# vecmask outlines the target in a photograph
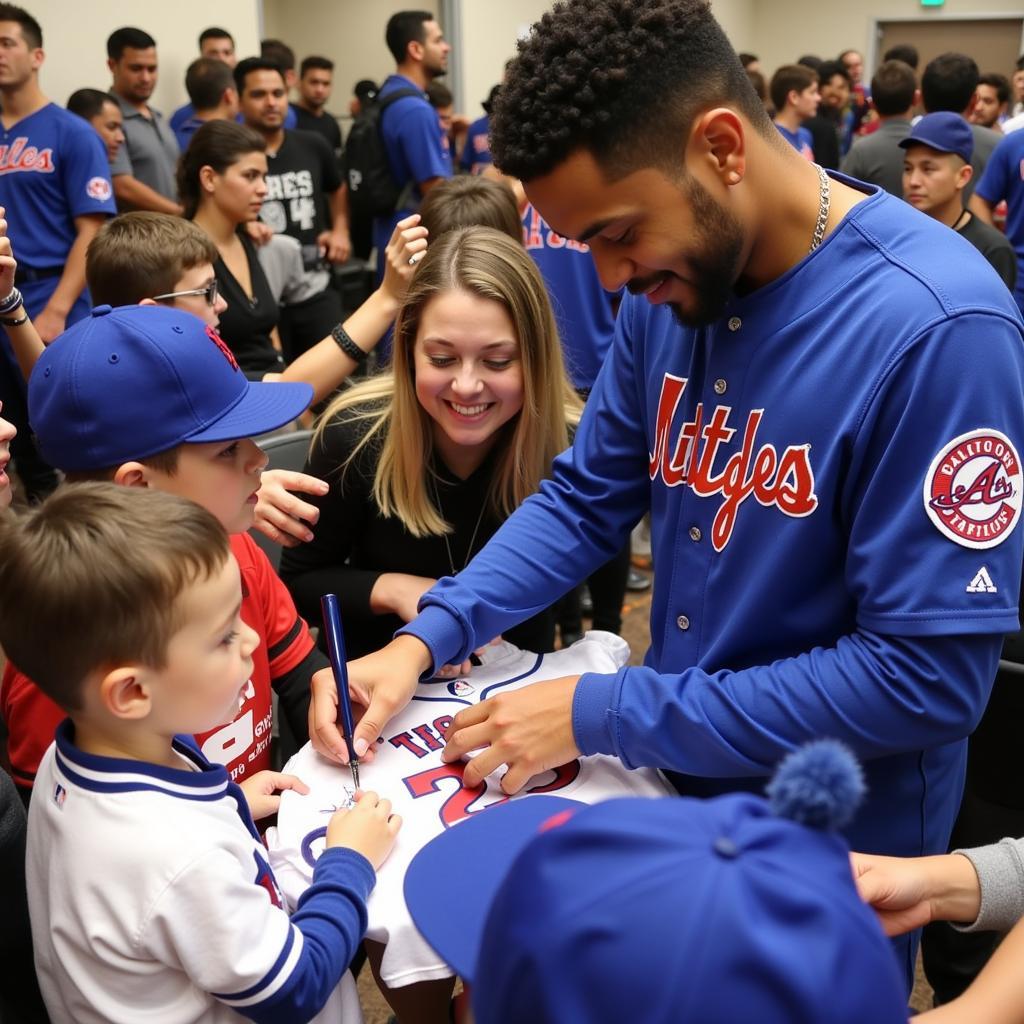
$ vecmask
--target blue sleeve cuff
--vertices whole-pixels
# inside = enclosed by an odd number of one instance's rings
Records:
[[[463,648],[467,646],[467,636],[462,623],[443,606],[431,603],[424,606],[413,621],[398,631],[395,635],[411,635],[422,641],[428,648],[432,657],[432,666],[426,675],[428,676],[442,666],[468,657],[468,653],[461,654]]]
[[[357,893],[365,904],[376,883],[376,872],[367,858],[360,853],[348,847],[332,847],[325,850],[317,860],[313,873],[312,884],[329,879],[342,879],[346,885]]]
[[[618,755],[617,744],[613,742],[612,727],[612,705],[617,676],[585,672],[580,678],[575,690],[573,700],[572,721],[574,737],[577,746],[583,755],[600,754]]]

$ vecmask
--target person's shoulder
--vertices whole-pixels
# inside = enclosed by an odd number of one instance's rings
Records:
[[[864,282],[875,302],[891,301],[924,322],[939,322],[968,313],[986,314],[1015,320],[1019,315],[1012,297],[999,279],[992,274],[984,258],[970,242],[943,224],[915,210],[903,201],[882,192],[857,205],[848,216],[849,225],[860,237],[869,251],[861,256],[869,272]]]

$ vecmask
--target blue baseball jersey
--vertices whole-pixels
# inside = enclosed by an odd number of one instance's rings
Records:
[[[994,149],[975,191],[982,198],[991,203],[996,204],[1005,199],[1007,204],[1006,235],[1014,248],[1018,264],[1018,272],[1014,295],[1019,308],[1024,312],[1024,130],[1007,135]]]
[[[807,128],[799,127],[795,133],[784,126],[776,122],[775,126],[788,143],[810,162],[815,159],[813,148],[813,137]]]
[[[77,236],[73,218],[89,214],[116,215],[107,154],[99,136],[87,122],[52,102],[3,131],[0,140],[0,205],[5,206],[9,237],[20,265],[39,269],[62,267]]]
[[[865,762],[869,797],[845,834],[854,848],[907,856],[945,851],[962,788],[966,739],[985,708],[1004,633],[1016,630],[1024,535],[1019,526],[1024,485],[1019,458],[1024,437],[1024,326],[1008,292],[973,245],[875,188],[816,250],[780,278],[731,303],[720,319],[698,330],[679,326],[668,309],[627,294],[620,309],[613,346],[592,392],[572,448],[557,459],[552,477],[514,513],[464,571],[439,582],[421,601],[421,615],[405,629],[425,641],[438,664],[454,662],[587,575],[619,550],[641,515],[650,509],[654,569],[650,646],[643,666],[583,675],[574,695],[573,732],[583,753],[614,753],[627,764],[669,769],[680,792],[698,795],[761,787],[782,756],[813,736],[837,736]]]
[[[473,174],[479,174],[488,166],[494,164],[489,145],[489,115],[485,115],[470,124],[461,156],[460,165],[463,171]]]
[[[522,217],[525,246],[539,268],[544,279],[558,325],[566,366],[575,388],[588,391],[592,388],[611,343],[614,331],[612,296],[602,288],[588,245],[559,235],[551,229],[532,205],[527,204]]]
[[[392,176],[401,189],[410,183],[414,186],[411,203],[391,216],[374,218],[374,242],[379,254],[383,253],[396,223],[416,210],[422,197],[416,185],[431,178],[451,178],[453,171],[448,137],[441,127],[437,113],[424,96],[404,96],[382,112],[380,130]],[[384,81],[377,98],[385,98],[388,93],[401,89],[418,89],[415,83],[402,75],[391,75]],[[379,273],[382,273],[382,263],[379,259]]]

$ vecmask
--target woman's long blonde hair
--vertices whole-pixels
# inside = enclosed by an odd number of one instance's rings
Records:
[[[367,444],[380,445],[372,493],[382,515],[398,517],[413,536],[442,535],[452,530],[431,498],[428,476],[433,450],[432,420],[416,398],[413,350],[424,308],[432,298],[457,289],[501,304],[512,322],[519,344],[523,373],[523,407],[501,430],[489,501],[494,513],[504,518],[538,488],[556,455],[568,446],[568,424],[577,423],[582,407],[566,376],[557,328],[541,275],[522,246],[502,233],[489,228],[471,227],[448,232],[431,245],[416,273],[395,324],[392,369],[350,387],[329,405],[318,425],[312,445],[322,444],[325,431],[341,416],[367,421],[367,430],[345,465]]]

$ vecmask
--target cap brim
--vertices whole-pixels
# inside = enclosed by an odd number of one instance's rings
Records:
[[[468,981],[473,980],[485,925],[494,897],[519,854],[539,833],[545,821],[565,810],[581,810],[587,805],[561,797],[538,795],[510,801],[477,813],[438,836],[420,850],[408,867],[404,883],[405,900],[412,918],[425,939],[459,976]],[[453,898],[452,888],[444,879],[458,878],[458,894]]]
[[[247,389],[240,400],[224,415],[208,426],[186,438],[186,442],[195,443],[221,441],[252,437],[275,430],[297,419],[309,406],[313,397],[313,389],[310,384],[298,382],[249,382]]]
[[[902,148],[907,149],[914,145],[922,145],[941,153],[963,156],[959,151],[944,144],[928,138],[917,136],[908,136],[898,142],[898,145]]]

